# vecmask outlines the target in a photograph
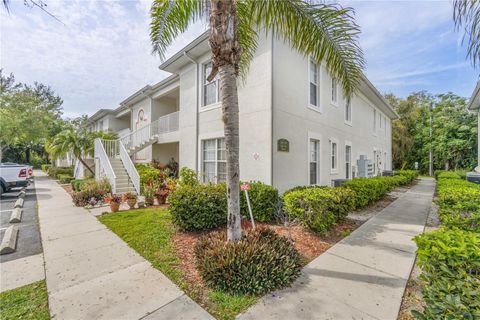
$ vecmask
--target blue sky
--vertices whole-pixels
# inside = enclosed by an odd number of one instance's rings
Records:
[[[157,69],[161,59],[152,55],[149,39],[149,16],[150,0],[113,1],[96,1],[78,0],[60,1],[44,0],[48,5],[48,10],[61,19],[64,25],[57,22],[36,8],[26,8],[21,0],[12,0],[10,16],[1,9],[0,24],[0,64],[6,73],[13,72],[18,81],[29,83],[37,81],[50,85],[64,100],[65,116],[72,117],[93,113],[100,108],[115,108],[124,99],[144,85],[154,83],[168,75]],[[461,34],[455,32],[452,19],[452,4],[448,1],[342,1],[342,5],[354,7],[356,20],[362,29],[360,40],[367,62],[366,75],[382,93],[390,92],[403,97],[414,91],[427,90],[433,93],[453,92],[462,96],[469,97],[478,78],[479,70],[474,70],[465,58],[466,54],[465,46],[461,45]],[[204,26],[197,24],[191,28],[172,45],[169,55],[181,48],[205,30]]]

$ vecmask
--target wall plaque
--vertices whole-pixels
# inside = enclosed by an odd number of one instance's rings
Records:
[[[278,139],[277,144],[277,151],[282,152],[289,152],[289,141],[286,139],[281,138],[283,139]]]

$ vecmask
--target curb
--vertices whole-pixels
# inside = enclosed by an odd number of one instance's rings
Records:
[[[23,190],[19,192],[18,197],[21,198],[25,198],[26,194],[26,192],[27,191]]]
[[[14,208],[22,208],[24,203],[24,199],[23,198],[19,198],[19,200],[18,198],[14,205]]]
[[[9,223],[17,223],[21,222],[22,215],[23,211],[24,210],[20,208],[16,208],[12,210],[11,219],[10,217]]]
[[[7,229],[0,245],[0,255],[2,254],[6,254],[14,252],[16,248],[16,245],[18,233],[18,227],[14,226],[11,226],[7,228]]]

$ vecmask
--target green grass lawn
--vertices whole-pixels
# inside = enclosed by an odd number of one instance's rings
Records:
[[[29,319],[41,320],[50,318],[48,306],[48,298],[45,281],[40,281],[18,288],[0,293],[0,319],[4,320]]]
[[[176,254],[175,248],[172,242],[172,238],[175,233],[175,228],[172,221],[172,217],[169,211],[165,209],[142,209],[105,214],[98,219],[120,237],[132,248],[146,259],[151,262],[154,267],[158,269],[173,281],[193,299],[202,305],[214,316],[219,319],[234,319],[236,315],[251,305],[256,301],[256,297],[244,296],[234,296],[218,291],[214,291],[208,292],[208,301],[199,301],[198,293],[193,290],[183,279],[179,259]]]

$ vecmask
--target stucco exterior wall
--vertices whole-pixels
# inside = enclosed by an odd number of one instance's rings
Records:
[[[331,78],[324,66],[320,68],[319,98],[320,104],[320,110],[309,107],[309,59],[292,50],[280,40],[275,40],[274,47],[274,115],[274,141],[283,138],[290,142],[290,152],[278,152],[275,144],[273,164],[274,177],[273,183],[280,191],[284,191],[292,187],[309,184],[309,166],[308,155],[310,138],[320,140],[320,185],[330,185],[332,179],[346,178],[345,161],[345,144],[351,145],[352,151],[352,165],[356,167],[356,161],[362,153],[372,160],[374,150],[382,154],[381,163],[381,169],[391,169],[391,127],[390,120],[377,110],[377,116],[381,114],[382,125],[381,129],[377,117],[377,130],[373,131],[373,111],[375,107],[360,92],[352,98],[352,125],[347,124],[344,119],[345,109],[345,101],[340,87],[338,87],[338,104],[331,103]],[[331,158],[330,145],[331,141],[336,141],[338,148],[337,171],[331,171]]]
[[[131,130],[133,131],[139,128],[148,124],[152,121],[152,99],[149,97],[147,97],[134,104],[131,108],[132,112],[131,121]],[[136,153],[134,157],[135,162],[151,162],[152,158],[152,146],[149,146],[144,149]],[[143,111],[143,121],[139,118]]]
[[[152,147],[152,154],[153,160],[155,160],[163,164],[168,164],[168,163],[172,157],[173,158],[178,162],[179,149],[179,143],[167,143],[163,144],[153,144]]]

